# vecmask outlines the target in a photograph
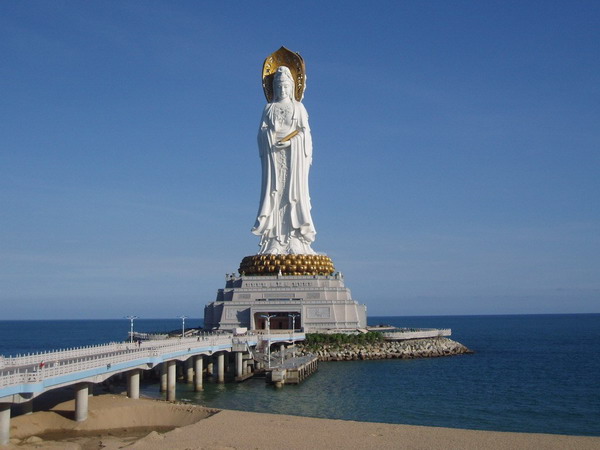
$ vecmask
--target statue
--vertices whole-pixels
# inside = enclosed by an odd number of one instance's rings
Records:
[[[286,255],[316,255],[311,246],[315,239],[316,232],[311,216],[311,208],[308,183],[309,168],[312,162],[312,141],[306,109],[301,102],[305,86],[304,62],[299,55],[283,47],[266,59],[263,69],[263,86],[268,103],[264,108],[258,134],[258,144],[262,167],[262,185],[260,202],[256,222],[252,232],[260,237],[259,254]]]

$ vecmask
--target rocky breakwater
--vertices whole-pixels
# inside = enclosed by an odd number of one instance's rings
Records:
[[[404,359],[438,357],[474,353],[461,343],[443,337],[415,339],[396,341],[382,341],[359,343],[302,343],[296,345],[296,353],[302,355],[310,353],[318,355],[319,361],[346,361],[357,360]]]

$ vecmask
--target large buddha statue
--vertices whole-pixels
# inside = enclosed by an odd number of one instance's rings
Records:
[[[299,276],[332,275],[336,269],[328,256],[316,253],[311,247],[316,234],[311,215],[311,207],[308,183],[309,171],[312,161],[312,140],[306,110],[301,102],[303,97],[306,81],[304,61],[299,54],[282,47],[266,58],[263,67],[263,87],[267,101],[261,120],[258,135],[259,154],[262,167],[262,185],[260,202],[255,225],[251,231],[260,237],[258,254],[244,257],[238,269],[241,275],[252,276],[272,275]]]
[[[301,102],[304,85],[299,90],[296,82],[299,78],[304,83],[304,74],[293,73],[288,66],[280,63],[269,77],[265,77],[265,92],[269,101],[262,114],[258,136],[258,144],[262,167],[262,182],[261,197],[256,222],[252,232],[260,237],[259,254],[290,255],[314,255],[315,251],[310,247],[315,239],[316,232],[311,216],[311,207],[308,183],[309,169],[312,162],[312,141],[306,109]],[[273,82],[270,91],[268,84]]]

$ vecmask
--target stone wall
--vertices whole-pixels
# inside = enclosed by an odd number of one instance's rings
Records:
[[[388,341],[365,344],[320,344],[310,347],[303,343],[296,344],[296,354],[301,355],[311,353],[316,354],[320,361],[342,361],[357,360],[390,359],[394,358],[405,359],[447,356],[474,353],[460,343],[444,337],[416,339],[398,341]]]

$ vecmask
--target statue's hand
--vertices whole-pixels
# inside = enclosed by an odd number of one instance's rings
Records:
[[[289,141],[284,142],[278,141],[275,144],[275,148],[279,150],[285,149],[291,145],[291,142]]]

